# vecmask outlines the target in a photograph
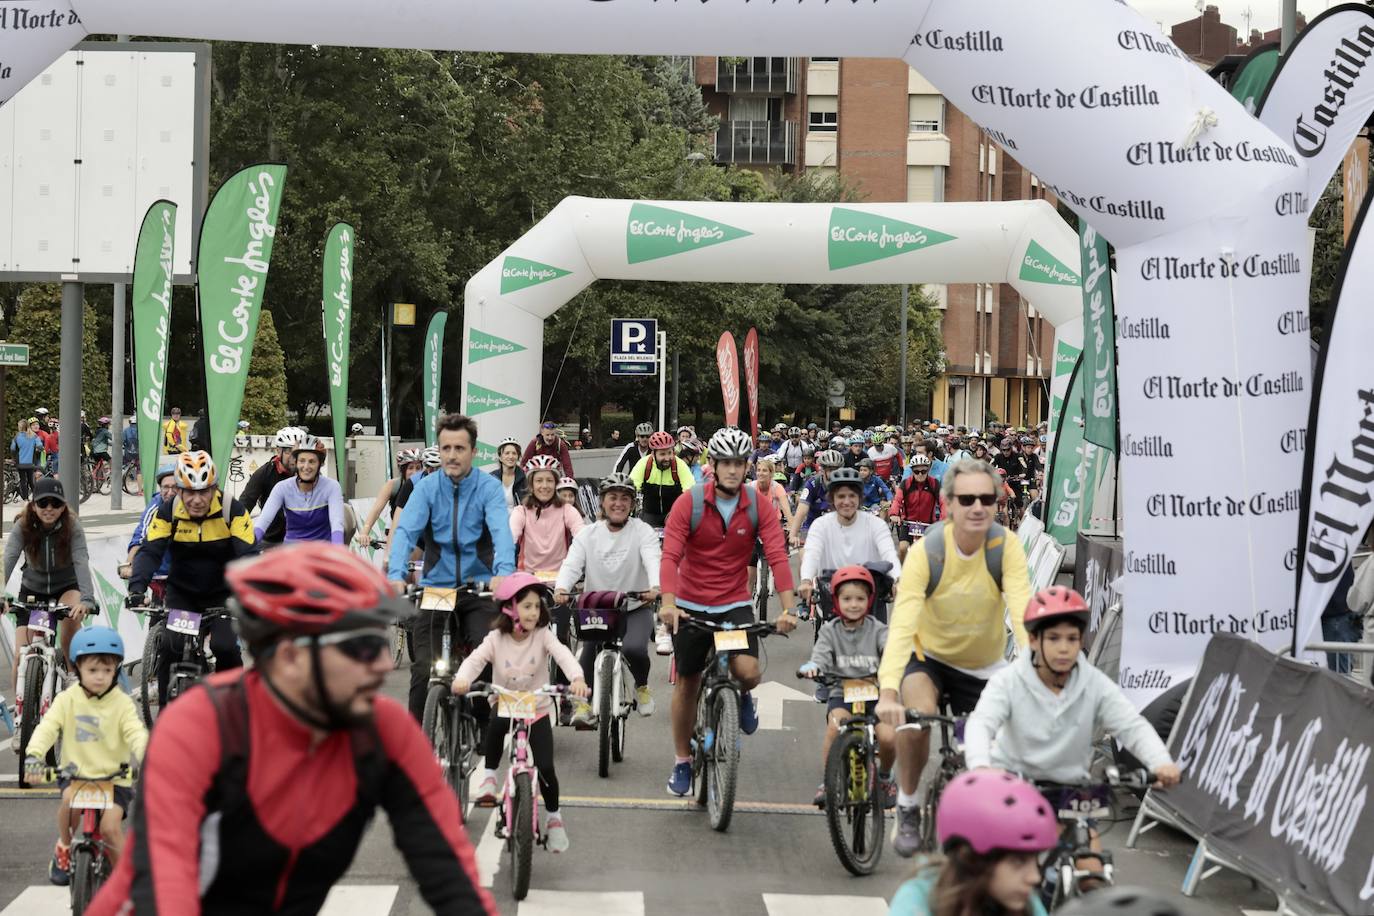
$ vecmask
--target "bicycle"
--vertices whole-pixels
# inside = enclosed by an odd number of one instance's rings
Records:
[[[114,806],[114,780],[128,777],[130,766],[124,763],[114,774],[96,777],[79,776],[74,763],[59,771],[52,767],[45,768],[42,781],[49,784],[60,777],[70,779],[77,787],[70,800],[71,814],[80,819],[73,829],[70,847],[70,902],[73,916],[82,916],[90,902],[113,870],[107,847],[100,830],[100,821],[104,811]]]
[[[87,457],[83,456],[80,461],[79,484],[79,502],[84,504],[95,491],[94,471],[91,460]]]
[[[59,660],[57,648],[57,632],[60,621],[70,616],[71,607],[53,602],[36,603],[31,595],[28,602],[14,602],[8,610],[16,615],[16,626],[21,609],[29,612],[28,631],[41,634],[41,638],[21,647],[17,665],[17,691],[15,699],[15,718],[19,729],[18,782],[21,788],[28,787],[24,765],[28,745],[33,733],[59,691]],[[57,755],[55,747],[47,756],[48,765],[56,765]]]
[[[911,729],[926,730],[938,725],[941,736],[941,743],[938,750],[939,764],[927,790],[921,809],[921,852],[934,853],[939,849],[935,831],[936,811],[944,788],[966,769],[963,751],[963,732],[965,716],[951,717],[943,714],[927,715],[912,709],[906,709],[906,724],[897,727],[898,732]]]
[[[391,640],[391,655],[393,662],[393,670],[403,667],[411,662],[409,639],[404,621],[395,621],[389,625]],[[386,540],[370,538],[368,542],[369,548],[373,551],[383,550],[386,546]]]
[[[222,618],[230,617],[230,611],[224,607],[210,607],[201,612],[173,609],[168,609],[162,625],[165,633],[175,633],[184,636],[180,660],[172,662],[167,691],[167,704],[171,703],[205,676],[215,670],[215,659],[206,651],[209,638],[207,626]],[[156,678],[156,660],[161,654],[163,646],[159,644],[152,674]]]
[[[139,460],[135,457],[124,461],[121,477],[121,488],[126,495],[134,496],[141,495],[142,491],[140,480]]]
[[[1044,883],[1041,889],[1042,899],[1050,910],[1057,909],[1069,900],[1114,883],[1114,865],[1111,851],[1092,849],[1092,822],[1112,816],[1113,790],[1119,788],[1137,791],[1148,789],[1154,781],[1149,771],[1141,769],[1122,774],[1116,767],[1107,767],[1104,781],[1089,780],[1075,785],[1034,779],[1033,784],[1055,808],[1057,819],[1065,825],[1058,844],[1048,854],[1043,864]],[[1097,860],[1100,870],[1079,867],[1079,860]],[[1085,880],[1093,884],[1089,887],[1083,887]]]
[[[773,624],[756,623],[740,626],[727,622],[716,622],[689,616],[680,619],[679,625],[692,627],[714,634],[713,655],[707,661],[697,702],[696,722],[691,740],[692,755],[692,791],[699,806],[706,806],[711,827],[718,832],[727,831],[732,816],[737,782],[741,735],[739,720],[740,687],[729,670],[730,653],[747,648],[750,634],[765,637],[778,632]]]
[[[885,808],[879,773],[878,748],[876,736],[877,715],[867,711],[868,701],[876,701],[879,694],[875,675],[870,678],[843,678],[832,675],[818,675],[813,681],[827,688],[843,690],[845,702],[851,703],[851,716],[845,723],[829,749],[824,774],[824,809],[832,846],[845,869],[857,876],[869,875],[875,870],[883,852]]]
[[[6,459],[4,467],[5,502],[11,504],[21,501],[20,492],[20,471],[13,459]],[[32,469],[24,471],[32,478]]]
[[[139,694],[138,703],[145,726],[151,729],[154,720],[153,707],[158,703],[157,686],[157,664],[163,640],[167,612],[164,604],[154,596],[147,606],[129,608],[136,613],[144,613],[147,625],[139,669]]]
[[[112,487],[109,455],[100,455],[92,458],[91,473],[94,491],[104,495],[110,495]]]
[[[638,707],[633,677],[623,653],[628,595],[621,593],[598,593],[602,600],[596,604],[589,603],[587,595],[582,595],[572,613],[572,624],[579,641],[603,643],[594,661],[595,682],[591,706],[597,717],[598,745],[598,775],[604,779],[609,776],[611,762],[623,762],[628,718]]]
[[[511,887],[513,897],[518,901],[527,897],[531,876],[533,847],[537,845],[547,847],[547,839],[540,827],[538,795],[535,790],[538,780],[529,739],[530,725],[537,717],[538,696],[564,697],[567,691],[565,687],[549,684],[535,691],[510,691],[493,684],[479,682],[473,684],[467,696],[497,697],[497,714],[512,720],[509,739],[510,765],[507,770],[499,805],[502,816],[496,828],[496,836],[504,841],[511,858]]]

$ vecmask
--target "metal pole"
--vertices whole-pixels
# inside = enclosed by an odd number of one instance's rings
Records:
[[[111,482],[111,509],[122,510],[122,440],[125,374],[126,316],[126,287],[124,283],[115,283],[114,288],[113,321],[113,360],[111,416],[110,428],[111,436],[111,464],[109,470]]]
[[[907,419],[907,392],[908,354],[908,329],[909,285],[903,284],[901,288],[901,299],[899,333],[901,342],[900,353],[899,404],[899,424],[905,430]]]
[[[82,373],[83,311],[84,287],[80,281],[64,281],[61,311],[59,393],[60,426],[59,433],[59,477],[71,511],[79,515],[80,496],[79,492],[81,444],[80,414],[82,390]]]
[[[393,465],[394,460],[391,434],[390,411],[391,385],[391,367],[393,362],[392,349],[392,331],[394,320],[394,304],[388,304],[385,309],[386,330],[384,335],[383,364],[383,384],[382,411],[383,433],[385,440],[385,450],[388,472]]]
[[[1297,0],[1283,0],[1282,7],[1281,40],[1280,54],[1286,54],[1296,37],[1296,26]]]
[[[680,378],[680,352],[674,351],[672,358],[673,365],[672,376],[672,426],[676,429],[680,424],[679,408]]]
[[[666,331],[660,331],[657,336],[658,353],[659,394],[658,429],[666,429],[665,423],[666,419],[666,375],[667,371],[666,360]]]
[[[6,373],[6,368],[0,365],[0,434],[2,434],[6,427],[5,391]],[[3,520],[5,496],[4,489],[5,475],[0,472],[0,528],[3,528]],[[16,453],[16,465],[18,457]]]

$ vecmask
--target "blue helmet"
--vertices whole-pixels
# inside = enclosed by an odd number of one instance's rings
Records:
[[[851,434],[847,439],[847,445],[860,445],[864,444],[865,438],[860,434]]]
[[[81,629],[73,638],[70,645],[69,658],[74,666],[82,656],[97,655],[112,655],[122,661],[125,652],[123,640],[114,629],[104,626],[92,626]]]

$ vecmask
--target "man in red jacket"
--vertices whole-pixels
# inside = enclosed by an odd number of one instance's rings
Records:
[[[761,540],[778,589],[783,610],[775,625],[778,632],[787,633],[796,626],[794,586],[778,512],[753,504],[758,494],[744,485],[752,444],[748,435],[730,426],[712,435],[707,451],[714,479],[690,490],[688,495],[675,501],[666,521],[660,573],[662,600],[660,617],[672,632],[677,671],[671,711],[675,759],[667,788],[670,794],[684,796],[692,788],[690,739],[695,726],[696,705],[704,671],[714,651],[714,633],[679,624],[688,617],[746,625],[754,622],[746,570],[757,540]],[[750,690],[759,683],[758,638],[750,634],[747,648],[736,651],[730,661],[732,674],[741,686],[740,729],[752,735],[759,723]]]
[[[572,462],[569,446],[561,436],[555,422],[546,420],[542,425],[540,432],[527,444],[521,459],[520,466],[524,467],[534,455],[547,455],[557,459],[562,464],[564,477],[574,477]]]

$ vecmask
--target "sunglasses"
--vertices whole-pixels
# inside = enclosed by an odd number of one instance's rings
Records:
[[[372,632],[345,632],[325,635],[319,638],[318,643],[322,646],[333,646],[350,659],[363,664],[372,664],[385,652],[390,653],[390,638],[387,634]],[[297,645],[308,646],[310,642],[309,636],[296,640]]]
[[[928,470],[913,470],[913,476],[928,476]]]
[[[35,502],[35,506],[40,509],[56,509],[65,505],[64,501],[53,498],[44,498]]]
[[[988,494],[958,494],[954,497],[962,507],[971,507],[976,501],[986,508],[996,504],[997,498],[995,494]]]

